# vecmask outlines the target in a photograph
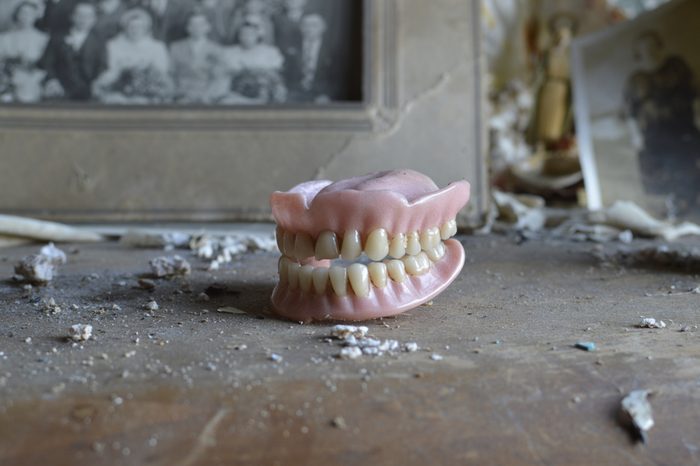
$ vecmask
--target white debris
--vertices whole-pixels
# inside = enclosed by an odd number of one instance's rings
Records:
[[[157,302],[154,300],[152,299],[145,304],[143,305],[144,309],[151,311],[155,311],[159,310],[159,306]]]
[[[419,348],[417,343],[415,342],[409,342],[405,343],[403,348],[405,352],[416,352]]]
[[[190,240],[190,235],[185,233],[173,231],[158,231],[138,229],[139,230],[129,230],[121,236],[120,243],[131,247],[140,248],[177,248],[186,247]]]
[[[228,306],[228,307],[217,308],[217,312],[231,314],[244,315],[247,313],[246,312],[240,309],[233,307]]]
[[[437,353],[434,353],[430,355],[430,359],[435,361],[439,361],[443,360],[443,356]]]
[[[68,328],[69,338],[76,342],[80,342],[89,340],[92,336],[93,327],[89,324],[75,324]]]
[[[151,260],[149,263],[153,275],[158,278],[178,276],[179,275],[188,275],[191,271],[191,266],[186,260],[178,255],[171,257],[162,256]]]
[[[642,328],[646,328],[661,329],[666,327],[666,323],[664,321],[655,319],[656,318],[644,317],[642,316],[638,327]]]
[[[369,330],[368,327],[364,326],[344,325],[340,324],[332,327],[330,334],[333,337],[343,340],[347,340],[351,336],[357,338],[364,338],[367,334]]]
[[[218,235],[204,234],[193,236],[189,243],[190,248],[198,258],[211,260],[209,270],[218,270],[222,264],[231,262],[234,256],[247,252],[264,251],[268,251],[272,252],[277,250],[276,241],[273,233],[245,232],[234,232],[224,235]]]
[[[530,195],[517,195],[510,193],[505,193],[497,190],[493,190],[492,194],[494,202],[498,210],[498,220],[511,224],[514,229],[519,230],[539,231],[543,228],[546,221],[546,217],[544,209],[544,199],[538,196]]]
[[[648,390],[634,390],[627,395],[622,401],[621,405],[623,410],[629,417],[634,427],[642,442],[646,443],[647,433],[654,425],[651,406],[648,400],[650,393]]]
[[[56,274],[58,266],[65,264],[67,261],[67,256],[63,251],[55,247],[52,242],[47,245],[42,247],[39,254],[26,256],[20,262],[15,265],[15,273],[21,276],[29,282],[37,284],[45,284],[51,281]]]
[[[345,347],[341,349],[339,354],[339,358],[344,359],[355,359],[362,356],[363,350],[356,346],[348,346],[350,347]]]
[[[278,363],[282,361],[284,359],[279,354],[273,353],[271,355],[270,353],[269,359],[273,362]]]

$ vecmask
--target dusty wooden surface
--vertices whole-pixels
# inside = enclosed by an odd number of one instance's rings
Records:
[[[116,244],[81,246],[50,287],[28,291],[8,280],[0,282],[0,465],[150,464],[163,465],[262,464],[615,464],[700,464],[700,334],[694,326],[700,322],[698,294],[671,294],[698,286],[698,276],[675,272],[602,266],[590,255],[591,244],[532,240],[520,245],[505,237],[464,237],[469,260],[460,278],[432,304],[397,317],[367,324],[375,337],[417,342],[421,351],[348,361],[335,359],[340,346],[325,341],[330,324],[298,325],[265,315],[276,270],[275,254],[246,255],[217,273],[203,271],[204,264],[192,259],[195,271],[185,280],[159,281],[153,293],[136,288],[136,278],[161,251],[127,249]],[[637,388],[652,389],[655,421],[647,446],[635,442],[617,419],[622,394]],[[96,339],[75,348],[65,339],[68,325],[88,322],[94,326]],[[11,277],[13,261],[37,249],[36,245],[0,250],[0,277]],[[662,318],[670,325],[665,330],[636,329],[640,315]],[[571,347],[578,340],[595,341],[599,350],[590,353]],[[40,302],[52,296],[62,311],[51,316]],[[221,306],[235,306],[250,314],[216,313]],[[142,307],[153,296],[161,308],[151,314]],[[269,360],[272,352],[283,357],[281,363]],[[210,301],[198,298],[209,287]]]

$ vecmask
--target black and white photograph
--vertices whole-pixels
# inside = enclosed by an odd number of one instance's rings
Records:
[[[700,39],[700,1],[677,0],[607,31],[578,40],[574,46],[575,87],[577,116],[576,120],[589,205],[596,209],[616,199],[634,200],[657,215],[700,218],[700,187],[696,181],[700,175],[700,58],[696,47]]]
[[[0,5],[0,102],[4,104],[75,105],[196,105],[203,106],[315,104],[363,101],[363,2],[352,0],[1,0]]]

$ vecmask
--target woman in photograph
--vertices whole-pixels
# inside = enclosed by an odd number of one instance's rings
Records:
[[[223,57],[225,65],[231,77],[230,94],[224,99],[224,103],[249,103],[254,104],[271,103],[280,103],[286,101],[286,89],[281,78],[281,72],[284,60],[279,48],[263,43],[263,24],[258,16],[249,16],[241,26],[238,36],[239,44],[225,49]]]
[[[41,14],[40,9],[34,1],[22,1],[15,8],[12,15],[13,26],[10,31],[0,34],[0,98],[5,101],[32,102],[39,101],[41,97],[42,81],[45,73],[37,67],[37,63],[42,56],[48,42],[48,36],[37,29],[35,25]]]
[[[107,68],[93,84],[93,94],[100,100],[106,103],[141,104],[168,102],[171,98],[173,86],[169,74],[169,57],[167,49],[163,42],[155,40],[152,35],[152,19],[149,13],[141,8],[129,9],[121,18],[121,33],[107,43]]]
[[[172,71],[175,87],[174,100],[178,103],[189,103],[208,104],[227,93],[227,81],[222,60],[222,48],[207,37],[211,29],[211,24],[203,12],[197,11],[190,16],[186,28],[188,36],[186,39],[173,43],[170,49]]]
[[[700,134],[697,111],[699,99],[692,70],[683,57],[667,54],[663,40],[658,33],[650,31],[638,36],[635,45],[635,58],[640,68],[628,78],[625,90],[625,113],[634,143],[638,151],[640,167],[645,188],[652,194],[664,195],[673,193],[676,197],[677,207],[681,213],[698,206],[700,191],[695,183],[687,181],[700,178]]]

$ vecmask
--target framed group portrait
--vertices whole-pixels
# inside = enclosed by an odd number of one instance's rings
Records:
[[[4,0],[0,6],[0,212],[71,221],[253,221],[269,219],[268,194],[310,179],[338,179],[377,170],[403,167],[421,170],[442,185],[461,177],[472,182],[473,200],[465,219],[482,216],[487,198],[479,9],[478,1],[438,0],[431,2],[392,0]]]

